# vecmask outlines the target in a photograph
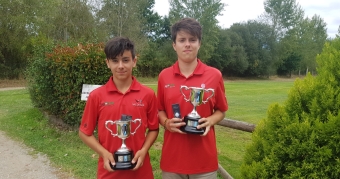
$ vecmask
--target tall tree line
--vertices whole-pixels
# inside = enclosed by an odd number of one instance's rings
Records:
[[[73,43],[104,42],[115,36],[125,36],[130,38],[136,43],[139,62],[137,66],[136,75],[145,76],[157,76],[160,70],[170,65],[176,58],[172,45],[170,34],[171,24],[183,17],[191,17],[197,19],[203,26],[202,44],[199,53],[199,58],[206,63],[220,69],[225,76],[255,76],[288,75],[315,71],[316,67],[315,58],[317,54],[321,52],[322,46],[327,39],[326,24],[320,16],[316,15],[305,18],[303,8],[294,0],[267,0],[263,2],[265,11],[259,18],[243,22],[235,23],[229,28],[221,28],[218,24],[216,17],[222,14],[228,4],[224,4],[219,0],[169,0],[170,6],[169,14],[163,17],[156,13],[153,9],[155,0],[48,0],[44,1],[36,0],[0,0],[0,78],[14,78],[20,76],[30,56],[34,55],[33,49],[38,38],[55,43]]]

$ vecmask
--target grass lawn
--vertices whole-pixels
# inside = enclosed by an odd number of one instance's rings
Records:
[[[28,90],[14,90],[12,91],[0,91],[0,130],[5,132],[10,137],[23,143],[39,152],[46,154],[49,158],[53,165],[82,179],[91,179],[95,178],[96,170],[96,164],[98,156],[80,141],[77,131],[61,131],[49,124],[47,120],[39,110],[34,108],[31,103]],[[225,84],[229,108],[226,117],[231,119],[243,121],[256,124],[262,119],[266,117],[266,112],[269,105],[276,102],[281,103],[287,98],[288,91],[293,85],[293,80],[285,80],[281,81],[273,80],[251,80],[247,81],[241,80],[235,81],[227,81]],[[220,126],[216,126],[217,143],[219,155],[219,163],[235,178],[241,178],[239,170],[246,147],[251,141],[251,133],[244,132]],[[161,179],[160,175],[159,162],[163,137],[163,129],[161,129],[160,134],[157,140],[150,150],[150,154],[156,179]],[[156,85],[149,83],[151,88],[156,89]]]
[[[270,104],[277,103],[281,104],[287,99],[289,90],[293,86],[294,80],[250,80],[248,81],[228,81],[225,83],[227,99],[228,99],[229,108],[226,114],[226,118],[242,121],[254,124],[257,124],[262,119],[266,117],[267,110]],[[241,131],[220,126],[216,126],[217,145],[219,153],[219,162],[235,179],[241,178],[239,170],[247,145],[249,145],[251,141],[251,133]]]

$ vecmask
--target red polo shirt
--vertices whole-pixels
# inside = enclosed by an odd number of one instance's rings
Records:
[[[155,130],[159,128],[157,113],[158,115],[157,104],[155,93],[152,89],[142,85],[133,77],[133,81],[128,91],[124,94],[118,91],[111,77],[109,81],[104,85],[92,91],[89,96],[85,107],[80,127],[80,130],[87,135],[92,135],[98,124],[98,139],[100,144],[109,151],[113,153],[122,146],[122,140],[117,137],[113,137],[109,131],[105,127],[105,121],[110,120],[114,121],[120,119],[122,114],[131,115],[133,120],[136,119],[141,119],[141,126],[137,129],[136,133],[125,140],[126,146],[133,150],[134,153],[141,149],[146,138],[146,129]],[[103,160],[100,156],[98,164],[97,178],[104,179],[111,179],[115,178],[124,179],[139,178],[148,179],[153,178],[152,167],[151,167],[149,155],[147,154],[144,161],[143,166],[136,171],[128,170],[109,172],[103,168]],[[134,132],[139,123],[135,123],[131,122],[131,132]],[[116,126],[111,124],[111,130],[116,134]]]
[[[198,64],[192,75],[187,78],[180,73],[179,67],[177,62],[172,66],[165,69],[160,73],[158,81],[158,90],[157,94],[158,106],[158,110],[166,112],[168,118],[173,119],[172,104],[179,103],[180,107],[181,115],[183,117],[190,113],[194,106],[189,102],[185,101],[183,96],[180,91],[181,84],[190,87],[198,87],[207,89],[210,88],[214,89],[214,96],[205,104],[201,105],[196,108],[198,113],[201,117],[207,117],[212,115],[215,109],[223,112],[227,111],[228,107],[225,92],[224,84],[221,72],[215,68],[206,65],[199,60],[198,59]],[[164,134],[164,140],[160,166],[163,171],[186,174],[195,174],[216,171],[218,168],[218,161],[214,126],[210,130],[206,136],[202,136],[193,134],[186,134],[172,133],[166,130]],[[190,90],[182,89],[183,93],[185,94],[187,99],[189,99]],[[205,92],[203,100],[205,100],[211,93]]]

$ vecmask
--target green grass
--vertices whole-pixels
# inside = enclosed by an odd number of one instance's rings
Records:
[[[40,111],[32,106],[27,90],[15,90],[13,91],[4,91],[0,92],[0,97],[1,101],[0,106],[0,130],[5,131],[6,134],[16,140],[21,142],[34,149],[33,154],[40,152],[46,154],[53,164],[55,166],[62,169],[62,170],[78,177],[79,178],[95,178],[95,167],[97,159],[92,157],[93,152],[80,141],[76,131],[61,131],[54,127],[49,125],[47,120]]]
[[[290,89],[293,85],[293,81],[281,81],[263,80],[261,81],[234,81],[225,83],[227,99],[229,104],[229,108],[226,117],[247,122],[256,124],[259,120],[265,117],[267,109],[270,104],[275,102],[282,103],[287,97],[288,93]]]
[[[57,128],[50,125],[48,121],[39,110],[32,106],[27,90],[15,90],[13,91],[0,91],[0,130],[5,132],[10,137],[27,145],[35,150],[32,154],[40,152],[46,154],[54,166],[63,169],[61,170],[82,179],[92,179],[96,177],[96,165],[98,156],[80,141],[77,131],[62,131]],[[261,119],[265,118],[268,106],[275,102],[282,103],[287,97],[288,91],[293,85],[293,81],[283,81],[261,80],[259,81],[227,81],[225,84],[229,108],[226,117],[251,123],[257,124]],[[251,141],[251,133],[244,132],[219,126],[216,125],[217,143],[220,164],[236,179],[241,177],[239,170],[246,147]],[[161,129],[158,139],[152,147],[150,153],[156,179],[161,179],[159,166],[159,162],[161,151],[161,146],[163,139],[163,129]],[[157,87],[154,82],[148,85],[155,90]]]
[[[266,117],[267,110],[270,104],[275,103],[279,103],[281,104],[287,99],[289,91],[293,85],[294,81],[293,80],[285,81],[263,80],[252,80],[248,81],[229,81],[225,82],[226,92],[229,108],[226,114],[226,118],[242,121],[254,124],[256,124],[262,119]],[[239,171],[246,148],[246,146],[250,144],[251,140],[251,133],[249,133],[220,126],[216,126],[217,145],[219,153],[219,162],[228,173],[236,179],[241,178],[240,172]]]

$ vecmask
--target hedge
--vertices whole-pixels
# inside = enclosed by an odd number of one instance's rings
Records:
[[[67,124],[71,125],[75,125],[79,124],[86,101],[81,101],[82,84],[95,84],[100,85],[105,84],[110,77],[111,73],[105,64],[105,55],[103,51],[103,43],[94,44],[90,43],[85,45],[77,44],[73,46],[69,45],[64,46],[60,45],[56,46],[52,43],[47,46],[45,41],[44,43],[34,49],[38,49],[38,50],[30,61],[27,75],[29,78],[29,89],[31,96],[34,105],[51,114],[56,116],[61,119]]]

